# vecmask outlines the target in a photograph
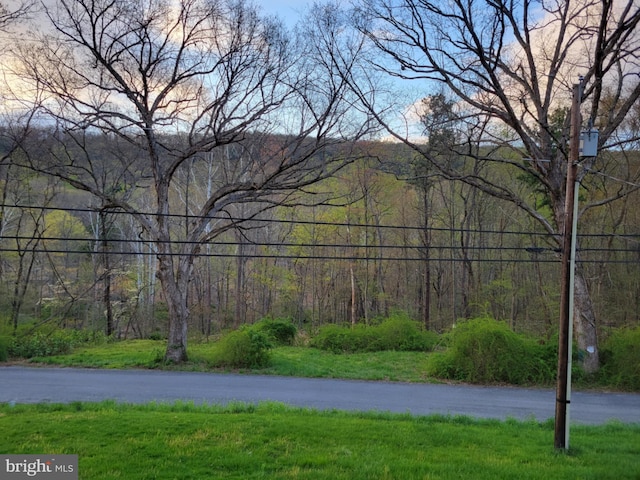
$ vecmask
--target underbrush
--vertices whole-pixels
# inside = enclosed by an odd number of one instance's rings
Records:
[[[273,319],[268,317],[261,320],[252,326],[252,329],[266,335],[273,344],[284,346],[293,344],[297,333],[297,329],[291,319]]]
[[[401,314],[396,314],[385,319],[378,325],[368,325],[358,324],[353,326],[333,325],[328,325],[321,327],[317,335],[311,339],[310,346],[336,353],[372,352],[389,350],[404,351],[430,351],[438,341],[437,333],[423,330],[420,324]]]
[[[478,318],[460,322],[449,332],[441,335],[423,330],[420,324],[399,313],[382,320],[378,324],[349,326],[326,325],[314,336],[299,332],[291,320],[266,318],[253,325],[246,325],[237,330],[225,332],[210,343],[190,343],[189,362],[180,366],[163,364],[166,342],[142,340],[112,341],[100,332],[46,326],[37,331],[19,330],[15,336],[6,331],[0,332],[0,362],[22,358],[53,365],[81,366],[105,368],[128,368],[135,367],[195,369],[205,371],[213,369],[240,369],[269,374],[377,380],[420,381],[449,380],[481,384],[504,383],[508,384],[550,386],[555,380],[557,365],[557,337],[546,341],[513,332],[506,323],[489,318]],[[601,371],[595,376],[586,376],[580,367],[580,352],[574,347],[573,382],[583,388],[611,388],[619,390],[640,391],[640,327],[612,330],[601,346]]]
[[[289,319],[276,319],[266,318],[253,325],[240,327],[240,329],[228,332],[213,344],[211,353],[208,360],[209,364],[214,367],[241,368],[264,368],[270,364],[270,350],[275,346],[291,345],[296,337],[297,329]]]
[[[62,355],[70,353],[75,347],[88,344],[100,344],[106,342],[107,338],[103,333],[89,330],[51,328],[49,329],[43,329],[33,332],[19,332],[15,335],[9,337],[5,336],[4,340],[0,339],[0,361],[2,358],[2,345],[5,345],[6,351],[6,357],[23,358],[27,359],[35,357],[43,357],[55,355]]]
[[[548,384],[554,381],[556,369],[555,345],[542,344],[531,338],[513,332],[506,323],[489,318],[477,318],[457,324],[445,338],[447,346],[446,351],[435,353],[430,357],[427,367],[427,374],[440,378],[475,383],[506,383],[518,385],[531,384]]]
[[[614,331],[605,342],[601,350],[601,358],[602,362],[601,377],[604,383],[616,388],[634,391],[640,391],[640,327],[634,328],[625,328]]]
[[[223,336],[214,344],[209,363],[214,367],[245,368],[261,368],[267,366],[270,360],[269,351],[272,347],[268,337],[264,333],[252,328],[240,328],[242,329],[231,331]]]

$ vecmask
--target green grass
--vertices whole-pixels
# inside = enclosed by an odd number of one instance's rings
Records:
[[[92,404],[76,402],[71,404],[10,405],[0,404],[0,454],[78,454],[80,479],[290,479],[581,479],[640,479],[640,425],[572,426],[570,453],[559,453],[553,450],[553,423],[546,423],[471,419],[467,417],[418,417],[381,413],[353,413],[299,409],[273,403],[256,405],[232,404],[224,407],[189,403],[129,405],[107,402]],[[425,375],[428,353],[390,351],[339,355],[307,347],[276,347],[271,352],[271,366],[251,372],[267,374],[418,382],[431,381]],[[209,365],[215,354],[212,342],[190,345],[190,362],[180,366],[162,365],[165,341],[134,340],[82,347],[66,355],[37,358],[31,361],[57,365],[108,368],[165,368],[219,372]]]
[[[336,355],[328,352],[312,348],[302,347],[282,347],[274,350],[272,354],[272,366],[263,373],[289,376],[308,377],[322,377],[352,379],[418,382],[429,381],[425,373],[428,354],[423,353],[390,351]]]
[[[166,347],[166,341],[143,340],[128,340],[124,341],[78,347],[68,354],[43,357],[35,357],[29,360],[32,363],[42,363],[51,365],[76,366],[94,368],[110,368],[117,369],[137,367],[150,368],[157,366],[157,362],[162,356]]]
[[[289,479],[492,479],[636,479],[640,477],[640,425],[575,426],[572,430],[572,448],[567,455],[553,450],[553,425],[549,423],[479,420],[466,418],[426,417],[372,413],[323,412],[285,407],[279,404],[212,406],[180,403],[169,405],[128,405],[105,402],[98,404],[73,403],[68,405],[0,405],[0,453],[24,454],[41,453],[78,454],[80,479]]]
[[[314,348],[282,346],[274,348],[271,352],[271,366],[251,371],[255,373],[289,376],[401,381],[414,382],[430,381],[425,374],[428,353],[387,351],[367,353],[345,354],[335,354]],[[32,358],[30,362],[54,365],[99,368],[166,368],[203,371],[222,371],[209,366],[214,352],[213,343],[194,343],[189,348],[190,362],[180,366],[164,366],[160,361],[166,345],[165,341],[139,340],[129,340],[118,342],[76,348],[71,354]]]

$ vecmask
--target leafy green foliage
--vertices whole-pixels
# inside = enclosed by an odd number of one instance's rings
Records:
[[[271,342],[277,345],[292,345],[297,333],[297,329],[290,319],[277,319],[265,318],[257,322],[253,327],[254,330],[265,334]]]
[[[459,366],[463,362],[451,351],[457,342],[462,343],[461,337],[470,342],[469,335],[459,335],[459,331],[470,327],[464,323],[439,338],[440,344],[446,346],[447,350],[430,353],[407,351],[392,351],[345,353],[337,347],[338,355],[326,349],[286,346],[267,347],[268,361],[255,369],[257,373],[288,376],[341,378],[417,382],[431,381],[436,377],[475,382],[473,375]],[[232,366],[235,362],[223,357],[220,346],[224,341],[216,342],[190,343],[188,363],[180,367],[166,364],[162,360],[167,341],[133,340],[101,342],[97,339],[80,345],[68,354],[36,358],[32,360],[43,364],[100,368],[163,368],[211,371],[212,367],[233,368],[247,368],[241,352],[239,366]],[[605,342],[601,351],[603,367],[598,377],[586,376],[579,366],[579,352],[575,347],[572,380],[582,387],[605,387],[639,391],[638,379],[637,330],[624,330],[615,333]],[[494,381],[544,385],[554,381],[557,363],[557,336],[543,343],[508,331],[501,333],[508,337],[516,336],[516,342],[525,346],[514,350],[522,352],[515,360],[508,355],[493,353],[493,358],[506,358],[513,377]],[[252,342],[236,342],[234,351],[244,351]],[[497,323],[499,328],[510,330],[503,323],[488,319],[480,319],[492,326]],[[515,373],[526,371],[533,380],[518,380]],[[348,335],[351,329],[339,327],[339,333]],[[10,335],[4,335],[8,350],[12,340]],[[438,338],[434,333],[426,333],[434,339]],[[473,368],[473,362],[467,362],[468,369]],[[369,332],[376,331],[376,327],[369,327]]]
[[[371,332],[364,325],[357,325],[350,328],[345,326],[330,324],[321,327],[317,335],[312,338],[310,342],[310,346],[321,349],[330,351],[334,353],[346,353],[360,351],[364,351],[366,346],[369,342],[366,335]]]
[[[395,314],[386,319],[379,325],[374,328],[377,338],[376,350],[420,351],[427,351],[432,349],[438,341],[438,335],[434,332],[424,330],[419,323],[402,314]]]
[[[371,352],[388,350],[407,351],[429,351],[437,342],[437,333],[422,330],[419,324],[405,316],[399,314],[388,318],[378,325],[370,326],[360,324],[353,326],[329,325],[323,326],[315,337],[310,342],[311,346],[337,353]]]
[[[10,341],[9,337],[0,335],[0,362],[4,362],[7,361],[8,357],[8,348],[9,350]]]
[[[617,387],[636,391],[640,389],[640,327],[634,328],[625,328],[616,330],[605,342],[601,351],[603,367],[603,375],[606,379],[607,384]]]
[[[12,357],[25,358],[42,357],[67,354],[71,352],[73,348],[86,343],[99,343],[104,342],[106,338],[102,333],[88,330],[66,329],[56,329],[51,331],[37,331],[33,333],[25,334],[20,334],[12,338],[8,348],[8,355]]]
[[[268,338],[264,333],[252,328],[241,328],[241,329],[229,332],[220,339],[215,346],[211,363],[217,367],[244,368],[258,368],[268,366],[270,359],[269,351],[272,346]]]
[[[458,324],[449,334],[449,345],[447,351],[432,355],[428,362],[427,373],[437,377],[474,383],[487,383],[504,382],[512,384],[552,383],[555,375],[555,362],[549,346],[540,344],[530,338],[514,333],[505,323],[489,318],[477,318]]]

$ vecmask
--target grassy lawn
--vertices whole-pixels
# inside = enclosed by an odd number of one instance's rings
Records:
[[[553,425],[549,423],[477,420],[467,418],[415,417],[405,415],[323,412],[291,408],[278,404],[211,406],[197,406],[179,403],[170,405],[127,405],[106,402],[97,404],[74,403],[69,405],[0,405],[0,453],[44,453],[75,454],[79,455],[79,478],[84,479],[255,479],[460,479],[635,479],[640,478],[640,426],[608,425],[595,427],[577,426],[572,430],[572,450],[567,454],[553,451]]]
[[[291,376],[308,377],[320,377],[354,379],[418,382],[429,381],[424,373],[428,354],[416,352],[407,352],[387,351],[366,353],[344,354],[338,355],[312,348],[300,347],[279,347],[272,352],[272,366],[263,373]]]
[[[126,341],[83,346],[75,348],[70,354],[43,357],[34,357],[28,361],[32,363],[40,363],[52,365],[73,366],[96,368],[112,368],[117,369],[137,367],[150,368],[154,367],[156,358],[160,358],[166,346],[166,342],[150,340],[130,340]]]
[[[430,381],[423,372],[429,354],[416,352],[403,352],[389,351],[338,355],[317,349],[305,347],[276,347],[271,352],[271,365],[266,368],[252,371],[254,373],[304,377],[320,377],[352,379],[421,382]],[[125,341],[80,347],[67,355],[33,358],[31,362],[55,365],[97,368],[158,368],[166,345],[166,341],[138,340]],[[213,348],[213,343],[194,343],[189,348],[190,362],[179,367],[161,367],[201,371],[220,371],[210,367],[209,362]]]
[[[273,403],[256,405],[234,404],[225,406],[195,405],[189,403],[132,405],[105,402],[94,404],[76,402],[69,405],[0,405],[0,453],[25,454],[78,454],[80,479],[290,479],[581,479],[640,479],[640,425],[572,426],[570,453],[559,453],[553,450],[553,423],[483,420],[437,416],[423,417],[376,413],[352,413],[299,409]],[[252,373],[313,377],[322,377],[419,382],[432,381],[422,373],[429,354],[387,351],[375,353],[340,355],[305,347],[278,347],[272,350],[270,366]],[[165,341],[135,340],[82,347],[67,355],[37,358],[31,361],[56,365],[102,368],[166,368],[205,371],[220,371],[210,367],[213,343],[191,344],[189,363],[179,367],[162,365]]]

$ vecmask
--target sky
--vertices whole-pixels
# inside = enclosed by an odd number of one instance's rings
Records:
[[[255,0],[255,2],[265,13],[276,15],[282,19],[288,24],[292,25],[299,19],[302,13],[307,7],[311,5],[311,0]]]

